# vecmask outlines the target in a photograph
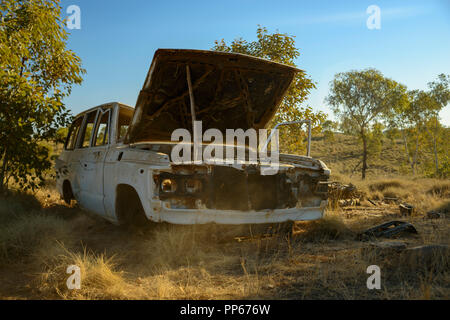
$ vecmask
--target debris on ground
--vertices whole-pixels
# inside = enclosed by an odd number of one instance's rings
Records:
[[[361,211],[380,212],[384,212],[388,209],[385,207],[379,207],[375,208],[369,207],[355,208],[351,208],[352,207],[348,208],[343,208],[342,210],[346,211],[350,211],[354,210]]]
[[[339,206],[346,206],[359,205],[361,199],[363,194],[357,190],[356,186],[352,184],[343,184],[339,182],[331,182],[328,186],[328,199],[332,202],[339,204]]]
[[[430,211],[428,212],[427,213],[427,218],[432,219],[438,219],[442,217],[442,216],[441,212],[434,211]]]
[[[432,210],[428,212],[427,211],[426,217],[429,219],[438,219],[447,217],[448,212],[449,211],[445,209],[443,210]]]
[[[411,205],[406,203],[403,203],[399,205],[400,212],[401,216],[411,216],[414,212],[415,209],[414,206]]]
[[[409,233],[416,234],[418,233],[414,226],[408,222],[398,221],[390,221],[368,229],[358,235],[358,240],[366,240],[375,237],[375,238],[382,237],[392,237],[399,234],[404,233]]]
[[[345,199],[343,200],[339,200],[338,203],[340,207],[355,206],[359,206],[360,204],[360,203],[359,199]]]
[[[384,197],[383,202],[389,204],[393,203],[395,204],[399,202],[399,198],[391,197]]]

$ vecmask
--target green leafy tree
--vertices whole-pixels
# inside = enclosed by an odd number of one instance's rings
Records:
[[[368,156],[368,136],[373,124],[382,120],[384,115],[388,114],[390,108],[396,105],[403,103],[406,95],[406,88],[402,85],[388,78],[384,77],[382,73],[374,69],[368,69],[360,71],[352,71],[336,74],[333,81],[331,83],[330,92],[326,100],[332,108],[334,113],[340,117],[346,131],[356,134],[362,140],[362,169],[361,174],[363,180],[366,176]]]
[[[50,140],[57,136],[57,129],[68,124],[70,117],[62,102],[63,98],[70,94],[72,85],[81,83],[84,71],[81,67],[81,61],[75,53],[66,48],[67,35],[58,0],[0,0],[0,163],[0,189],[4,190],[12,178],[20,188],[34,188],[43,183],[43,173],[50,168],[49,149],[41,142]]]
[[[447,178],[450,173],[448,170],[448,156],[450,153],[450,146],[448,142],[450,138],[450,129],[445,127],[438,121],[436,122],[436,117],[430,117],[424,126],[426,129],[424,132],[422,140],[424,150],[423,155],[422,168],[425,175],[430,177]],[[438,160],[438,167],[436,170],[436,163]]]
[[[325,140],[326,140],[330,142],[334,142],[335,141],[335,137],[334,133],[338,128],[339,124],[338,123],[331,120],[327,120],[322,123],[322,129],[324,136]]]
[[[399,104],[393,107],[389,113],[388,118],[389,127],[391,130],[398,129],[401,134],[408,163],[413,174],[417,173],[418,166],[419,162],[423,162],[426,166],[425,170],[429,172],[429,166],[425,163],[429,160],[423,148],[431,149],[433,154],[434,170],[434,176],[439,176],[442,172],[439,162],[441,158],[445,159],[445,153],[448,153],[448,145],[442,138],[446,133],[439,121],[439,112],[447,105],[450,100],[450,77],[441,73],[435,81],[428,83],[429,91],[419,90],[413,90],[408,92],[408,99],[407,103]]]
[[[57,130],[54,137],[54,142],[57,143],[61,144],[65,143],[65,140],[68,134],[69,128],[67,127],[62,127],[58,129]]]
[[[430,96],[434,103],[430,105],[429,111],[431,115],[432,121],[432,126],[426,126],[427,130],[431,137],[433,147],[435,170],[436,176],[440,176],[439,158],[438,153],[439,155],[438,148],[439,150],[438,141],[441,130],[441,126],[439,122],[439,113],[450,101],[450,75],[440,74],[437,80],[432,82],[428,83],[429,91]],[[448,145],[448,141],[443,143]]]
[[[383,136],[383,125],[378,122],[373,124],[371,129],[369,133],[368,134],[368,155],[371,156],[378,156],[381,154],[384,134]]]
[[[411,136],[413,146],[409,152],[406,138],[404,138],[405,144],[405,149],[408,150],[408,160],[411,166],[412,172],[415,176],[421,152],[421,148],[424,143],[426,129],[428,120],[432,114],[433,109],[437,108],[436,102],[429,93],[422,90],[413,90],[408,93],[410,101],[409,106],[405,109],[401,115],[406,123],[410,125],[409,130],[404,130],[404,135],[407,136],[407,135]]]
[[[401,139],[401,133],[398,127],[387,127],[386,131],[385,129],[385,134],[386,138],[388,138],[392,146],[393,145],[395,144],[397,139]]]
[[[277,33],[269,34],[266,28],[258,26],[257,31],[257,40],[249,42],[241,38],[235,39],[228,45],[224,40],[216,41],[212,49],[217,51],[238,53],[245,54],[262,58],[287,65],[296,66],[295,61],[300,55],[300,51],[295,45],[295,37],[287,34]],[[313,82],[303,71],[297,73],[277,113],[270,124],[271,127],[280,122],[308,119],[312,119],[314,131],[320,130],[320,124],[325,118],[325,114],[321,112],[314,112],[310,106],[303,105],[309,94],[311,89],[316,88]],[[280,130],[280,149],[284,152],[297,152],[304,147],[303,140],[298,137],[304,137],[304,131],[298,126],[289,126]]]

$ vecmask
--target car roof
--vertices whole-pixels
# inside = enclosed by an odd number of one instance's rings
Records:
[[[102,107],[110,106],[116,104],[117,104],[121,107],[123,107],[134,111],[134,108],[130,106],[123,103],[114,101],[115,102],[110,102],[99,105],[88,109],[76,115],[74,118],[75,119],[85,115],[85,114],[95,110]]]

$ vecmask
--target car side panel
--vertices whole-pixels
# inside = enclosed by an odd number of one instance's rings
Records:
[[[155,186],[153,180],[153,173],[159,169],[165,169],[169,168],[169,162],[167,156],[159,153],[140,150],[133,150],[129,148],[117,146],[111,148],[106,157],[104,169],[104,192],[105,196],[104,200],[106,215],[110,220],[118,222],[116,212],[116,205],[117,189],[120,184],[128,185],[134,188],[139,196],[147,218],[156,222],[161,221],[159,211],[152,207],[152,199]]]

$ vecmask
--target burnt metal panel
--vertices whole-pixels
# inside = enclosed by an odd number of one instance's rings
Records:
[[[193,94],[195,98],[195,108],[196,120],[203,121],[203,129],[216,128],[220,130],[241,128],[245,130],[249,128],[264,128],[273,116],[292,81],[296,72],[302,71],[293,67],[246,55],[211,51],[170,49],[160,49],[156,52],[145,82],[137,100],[135,114],[127,136],[126,142],[153,141],[170,141],[172,131],[179,128],[192,129],[192,117],[190,109],[189,90],[187,82],[186,65],[188,65],[191,73]]]

